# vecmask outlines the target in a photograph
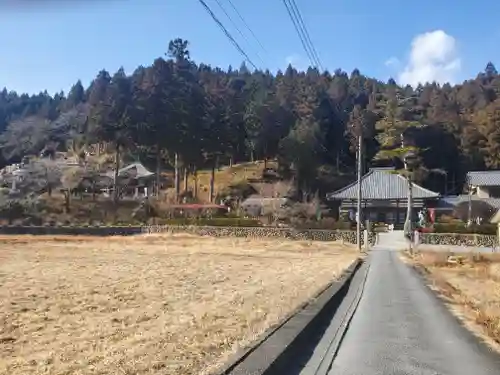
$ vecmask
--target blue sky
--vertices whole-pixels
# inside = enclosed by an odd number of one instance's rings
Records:
[[[52,0],[37,6],[0,6],[0,87],[5,86],[16,91],[33,93],[46,89],[51,93],[67,89],[80,78],[86,86],[102,67],[112,72],[123,66],[129,73],[140,64],[146,65],[165,52],[170,39],[181,37],[190,41],[190,48],[193,59],[225,68],[230,65],[238,67],[243,59],[216,25],[197,0],[114,0],[74,1]],[[457,82],[476,75],[490,60],[500,66],[500,24],[498,20],[500,5],[498,0],[455,1],[449,0],[421,0],[412,2],[399,0],[296,0],[322,63],[329,70],[341,68],[349,72],[356,67],[363,73],[384,80],[392,76],[403,83],[413,83],[426,79]],[[267,51],[263,52],[236,15],[227,0],[219,0],[247,36],[247,42],[242,38],[218,6],[216,0],[205,0],[258,66],[274,71],[285,68],[288,61],[294,61],[297,67],[304,68],[308,63],[299,40],[281,0],[232,0]],[[256,53],[260,55],[264,64],[257,57]]]

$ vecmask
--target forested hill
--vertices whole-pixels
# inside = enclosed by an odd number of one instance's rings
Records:
[[[168,165],[176,152],[183,165],[192,168],[205,168],[214,162],[225,163],[277,157],[284,173],[295,179],[302,190],[310,192],[329,184],[336,175],[352,173],[355,169],[355,135],[362,126],[365,139],[365,169],[373,165],[381,141],[400,132],[422,151],[422,167],[419,179],[426,187],[443,192],[459,193],[467,170],[495,169],[500,167],[500,77],[493,64],[488,63],[485,70],[476,77],[457,86],[430,84],[416,88],[400,87],[392,80],[386,83],[364,76],[356,69],[349,74],[340,70],[321,73],[312,68],[302,73],[291,66],[275,75],[267,71],[252,72],[243,65],[238,69],[224,70],[192,61],[187,41],[177,39],[169,43],[167,57],[155,59],[151,66],[139,67],[128,77],[121,68],[116,74],[101,70],[87,89],[77,82],[68,93],[51,96],[46,93],[31,96],[6,90],[0,91],[0,124],[3,164],[19,161],[23,155],[37,153],[50,144],[64,151],[69,140],[76,139],[81,144],[107,143],[118,149],[123,159],[141,159],[154,166],[156,159]]]

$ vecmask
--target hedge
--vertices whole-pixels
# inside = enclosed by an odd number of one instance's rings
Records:
[[[309,229],[314,230],[352,230],[357,224],[345,221],[340,221],[322,220],[320,221],[309,221],[301,223],[294,223],[292,226],[297,229],[301,229],[305,230]]]
[[[433,227],[433,233],[449,233],[468,234],[497,235],[497,225],[495,224],[486,223],[478,225],[479,224],[473,224],[468,226],[464,223],[436,223]]]
[[[249,218],[231,217],[220,217],[218,218],[183,218],[161,219],[157,220],[159,225],[169,225],[186,226],[190,225],[203,226],[230,227],[262,227],[262,223],[258,220]]]

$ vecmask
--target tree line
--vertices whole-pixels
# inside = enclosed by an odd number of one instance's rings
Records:
[[[86,89],[79,80],[68,93],[28,95],[6,90],[0,91],[0,129],[1,165],[20,161],[24,155],[36,154],[50,146],[66,152],[68,145],[103,146],[115,157],[115,171],[127,161],[138,160],[159,171],[173,168],[186,174],[194,173],[198,170],[247,161],[278,159],[280,175],[294,181],[296,195],[300,198],[313,193],[331,191],[355,176],[357,139],[362,134],[364,147],[364,170],[374,166],[399,163],[397,158],[380,160],[381,151],[397,148],[403,142],[418,149],[421,162],[414,178],[428,188],[443,193],[456,194],[461,192],[466,172],[470,170],[496,169],[500,167],[500,77],[492,62],[476,77],[457,85],[429,83],[415,88],[398,86],[392,78],[387,83],[364,76],[356,68],[349,74],[339,69],[333,72],[321,72],[313,67],[300,72],[291,65],[273,75],[268,71],[251,71],[243,64],[237,69],[223,69],[196,62],[191,58],[188,41],[179,38],[171,41],[164,57],[157,58],[150,66],[141,66],[128,76],[122,68],[113,74],[102,69]]]

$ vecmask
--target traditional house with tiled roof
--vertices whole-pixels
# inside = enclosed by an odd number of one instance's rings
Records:
[[[470,192],[475,195],[479,198],[500,198],[500,170],[496,170],[492,171],[476,171],[468,172],[467,177],[467,182]]]
[[[463,201],[468,201],[469,205],[475,201],[481,201],[486,203],[492,207],[496,212],[491,219],[495,223],[499,222],[500,212],[500,170],[495,170],[491,171],[474,171],[468,172],[466,181],[467,185],[468,195],[461,196]]]
[[[402,176],[391,172],[394,168],[372,168],[368,173],[363,176],[361,184],[362,196],[363,218],[375,222],[383,222],[389,224],[401,225],[405,222],[408,197],[408,181]],[[358,184],[355,182],[335,192],[327,194],[327,199],[331,201],[340,201],[339,212],[355,212],[357,205],[357,198]],[[413,199],[412,203],[414,218],[416,221],[418,211],[424,207],[434,207],[438,200],[441,194],[429,190],[412,182]]]

